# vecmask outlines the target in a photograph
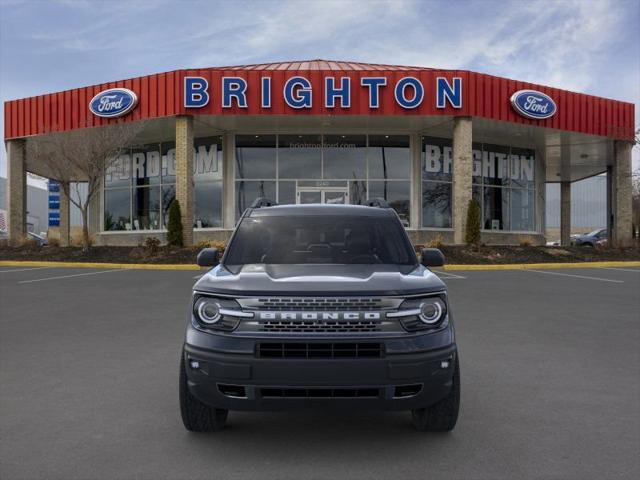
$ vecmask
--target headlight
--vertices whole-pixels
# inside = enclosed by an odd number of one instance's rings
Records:
[[[439,327],[445,319],[447,314],[446,298],[444,294],[405,300],[400,306],[399,311],[386,313],[388,318],[398,318],[404,328],[409,331],[413,331]]]
[[[251,318],[254,316],[253,312],[243,312],[235,300],[231,299],[214,297],[199,294],[195,294],[193,306],[193,317],[198,326],[209,329],[213,329],[230,331],[235,329],[242,318]]]
[[[430,299],[426,299],[420,306],[420,312],[419,316],[420,320],[426,324],[431,325],[438,323],[441,319],[445,308],[444,304],[438,297]]]
[[[213,324],[217,322],[221,319],[220,310],[220,304],[213,299],[205,297],[201,297],[196,303],[195,308],[198,315],[199,320],[204,323],[208,325]]]

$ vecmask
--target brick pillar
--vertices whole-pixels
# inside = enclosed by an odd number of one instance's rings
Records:
[[[560,242],[562,246],[570,246],[571,224],[571,181],[563,181],[560,185]]]
[[[27,197],[25,155],[26,144],[23,139],[6,141],[7,154],[7,217],[9,240],[10,244],[17,245],[23,240],[27,232],[26,223],[26,216],[27,212],[26,207]]]
[[[632,142],[616,141],[615,146],[615,162],[611,171],[612,176],[611,181],[611,189],[612,227],[609,233],[611,245],[619,247],[623,247],[631,245],[632,241],[632,158],[631,154],[632,148]]]
[[[193,205],[193,176],[194,154],[194,141],[193,120],[193,116],[178,116],[176,119],[176,130],[175,134],[176,152],[176,198],[180,204],[182,217],[183,235],[183,242],[185,246],[189,246],[193,244],[193,218],[194,214]]]
[[[453,150],[452,154],[453,170],[453,217],[454,239],[454,244],[463,244],[465,240],[465,234],[467,217],[468,205],[472,197],[472,169],[473,165],[472,156],[472,121],[470,117],[454,117],[453,138]]]
[[[70,204],[69,197],[65,191],[69,191],[70,186],[68,182],[64,185],[60,181],[60,213],[59,236],[60,246],[65,247],[70,246]]]

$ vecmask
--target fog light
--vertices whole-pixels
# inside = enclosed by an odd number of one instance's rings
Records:
[[[198,361],[192,360],[190,362],[190,367],[195,370],[199,369],[200,367],[200,365]]]
[[[443,360],[442,362],[441,360],[441,365],[440,365],[442,369],[446,369],[448,368],[450,364],[449,360]]]

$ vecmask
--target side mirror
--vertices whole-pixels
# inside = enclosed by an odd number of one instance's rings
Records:
[[[426,267],[439,267],[445,265],[445,260],[444,256],[440,250],[436,248],[426,248],[421,250],[421,264]]]
[[[219,254],[217,248],[205,248],[198,253],[197,258],[197,264],[201,267],[212,267],[216,266],[219,262]]]

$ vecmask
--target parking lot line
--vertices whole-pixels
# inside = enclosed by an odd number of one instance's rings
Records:
[[[106,270],[94,272],[83,273],[70,275],[50,277],[20,281],[16,283],[22,284],[51,280],[55,280],[75,277],[91,275],[95,275],[105,273],[118,272],[129,271],[124,269],[113,269],[111,270]]]
[[[598,267],[601,269],[612,270],[629,272],[640,273],[640,269],[628,269],[624,268],[606,267]]]
[[[603,278],[595,277],[580,275],[570,274],[555,272],[546,271],[530,269],[523,269],[523,271],[561,276],[571,277],[583,279],[594,280],[615,283],[624,283],[624,281],[620,280],[607,279]]]
[[[54,267],[33,267],[31,268],[25,268],[6,270],[0,270],[0,273],[21,272],[24,271],[36,270],[49,269]]]

